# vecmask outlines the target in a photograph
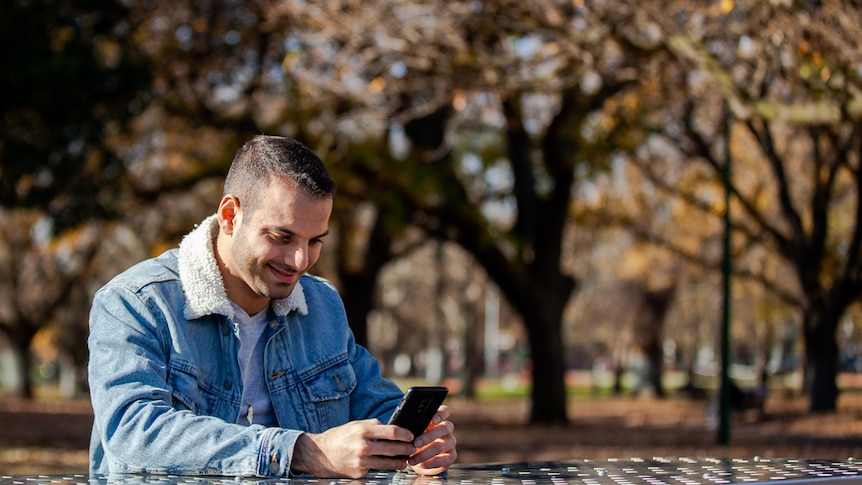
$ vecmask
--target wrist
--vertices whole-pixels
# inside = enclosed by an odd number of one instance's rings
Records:
[[[303,432],[297,438],[295,442],[290,467],[290,474],[295,475],[312,474],[309,465],[310,460],[309,455],[309,451],[314,445],[313,441],[307,434]]]

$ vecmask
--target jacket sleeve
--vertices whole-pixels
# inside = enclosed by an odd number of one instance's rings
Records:
[[[218,417],[197,415],[188,410],[173,408],[171,388],[168,383],[168,362],[171,346],[166,316],[170,311],[166,302],[142,296],[139,291],[116,282],[101,289],[95,296],[90,316],[88,376],[94,413],[94,434],[91,449],[91,473],[143,473],[277,477],[289,477],[290,461],[299,431],[265,427],[258,425],[248,427],[228,422]]]

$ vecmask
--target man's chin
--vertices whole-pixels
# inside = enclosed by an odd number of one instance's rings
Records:
[[[262,295],[270,299],[274,300],[283,299],[289,297],[296,285],[296,283],[278,283],[267,287]]]

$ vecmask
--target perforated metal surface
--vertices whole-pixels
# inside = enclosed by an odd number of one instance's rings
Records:
[[[165,485],[223,485],[240,483],[257,485],[287,483],[302,485],[582,485],[714,485],[770,483],[820,485],[862,485],[862,464],[851,458],[843,460],[683,458],[633,458],[625,460],[581,460],[553,462],[470,465],[457,465],[444,475],[436,477],[422,477],[406,473],[372,473],[360,480],[296,479],[261,479],[214,477],[189,477],[146,475],[91,477],[84,475],[54,476],[0,476],[0,485],[127,485],[142,484]]]
[[[862,466],[853,459],[840,461],[818,460],[719,459],[715,458],[663,458],[635,459],[625,460],[579,461],[504,465],[497,467],[483,467],[490,484],[557,485],[713,485],[763,483],[781,481],[788,483],[794,481],[823,481],[839,479],[844,483],[849,480],[862,485]],[[456,475],[452,473],[449,477],[450,484]],[[479,470],[474,469],[472,475],[479,475]],[[495,473],[500,476],[494,478],[490,477]]]

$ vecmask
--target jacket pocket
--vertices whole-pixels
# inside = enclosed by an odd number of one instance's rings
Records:
[[[202,381],[198,371],[192,365],[172,365],[169,372],[168,381],[172,396],[172,406],[176,409],[187,409],[198,415],[213,415],[218,403],[218,396]]]
[[[325,429],[347,423],[351,419],[350,412],[350,396],[357,384],[355,372],[347,360],[345,355],[343,359],[338,359],[318,372],[307,377],[303,382],[316,415],[315,420]]]

